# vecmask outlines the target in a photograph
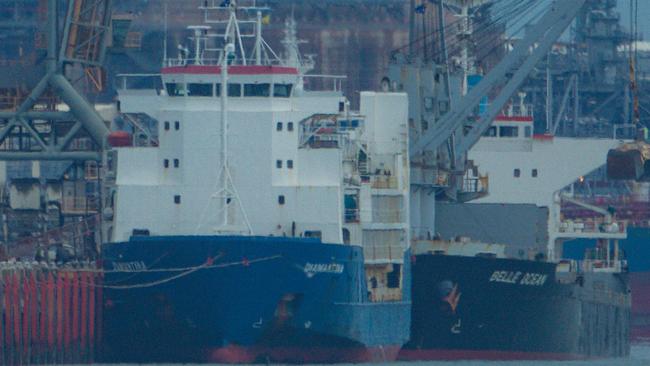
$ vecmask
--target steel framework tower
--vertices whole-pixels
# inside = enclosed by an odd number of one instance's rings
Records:
[[[0,112],[0,160],[99,160],[109,131],[105,123],[84,97],[77,91],[66,77],[64,71],[66,65],[76,64],[81,66],[86,74],[94,75],[92,70],[100,66],[103,60],[110,21],[111,0],[67,0],[65,5],[67,10],[62,37],[59,37],[58,16],[61,4],[59,0],[47,0],[47,46],[46,73],[26,98],[19,103],[14,110]],[[57,98],[57,102],[43,103],[42,97],[49,92]]]

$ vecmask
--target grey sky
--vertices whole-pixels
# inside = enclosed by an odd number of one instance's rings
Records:
[[[645,40],[650,40],[650,0],[638,0],[638,4],[639,12],[638,17],[639,31],[642,35]],[[621,14],[621,18],[622,22],[626,29],[629,29],[630,19],[629,11],[630,7],[630,2],[634,0],[618,0],[618,7]]]

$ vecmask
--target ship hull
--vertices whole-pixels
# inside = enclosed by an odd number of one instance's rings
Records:
[[[106,277],[104,324],[107,362],[207,362],[230,363],[271,362],[358,362],[394,360],[400,347],[408,338],[410,302],[370,303],[367,299],[362,250],[357,247],[321,243],[317,240],[262,237],[190,237],[137,238],[125,243],[107,244],[103,249]]]
[[[631,331],[632,335],[632,341],[640,343],[645,343],[650,342],[650,271],[643,271],[641,272],[634,272],[630,274],[630,279],[632,295],[632,327]]]
[[[555,272],[555,265],[551,263],[506,259],[436,255],[416,255],[413,267],[413,278],[411,339],[399,355],[402,360],[448,360],[471,359],[508,360],[565,360],[625,356],[629,354],[629,323],[630,303],[626,274],[585,273],[582,278],[566,284],[558,283]]]
[[[628,227],[626,240],[620,240],[620,247],[625,254],[630,274],[630,287],[632,295],[631,322],[631,335],[633,343],[644,343],[650,341],[650,228],[638,227]],[[563,251],[563,256],[567,258],[571,258],[575,259],[583,257],[585,252],[588,248],[594,248],[596,244],[593,240],[580,239],[571,241],[564,244]]]

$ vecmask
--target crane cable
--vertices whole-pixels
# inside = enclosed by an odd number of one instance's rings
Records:
[[[634,125],[638,126],[640,122],[639,103],[639,97],[637,85],[637,80],[636,69],[638,54],[638,0],[630,0],[630,23],[631,25],[629,51],[629,72],[630,82],[629,86],[633,99],[633,112],[632,121]]]

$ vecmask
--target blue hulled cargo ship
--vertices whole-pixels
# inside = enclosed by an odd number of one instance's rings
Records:
[[[404,93],[361,92],[359,112],[352,111],[339,86],[343,77],[331,75],[310,76],[312,61],[299,55],[294,21],[287,20],[282,59],[261,38],[266,9],[255,6],[255,2],[200,1],[206,24],[191,27],[193,50],[180,46],[177,57],[166,60],[160,75],[122,75],[118,93],[123,129],[110,134],[105,177],[104,236],[107,240],[102,249],[105,274],[104,326],[108,362],[194,361],[199,362],[369,362],[394,360],[408,338],[410,315],[408,262],[405,258],[409,242],[407,97]],[[309,90],[317,85],[332,85],[331,89]]]
[[[128,242],[105,246],[106,283],[105,334],[111,361],[151,362],[196,361],[247,363],[256,362],[351,362],[384,361],[392,359],[409,335],[402,325],[409,323],[409,302],[388,303],[372,302],[368,299],[362,249],[357,246],[326,244],[314,239],[226,236],[198,237],[134,237]]]

